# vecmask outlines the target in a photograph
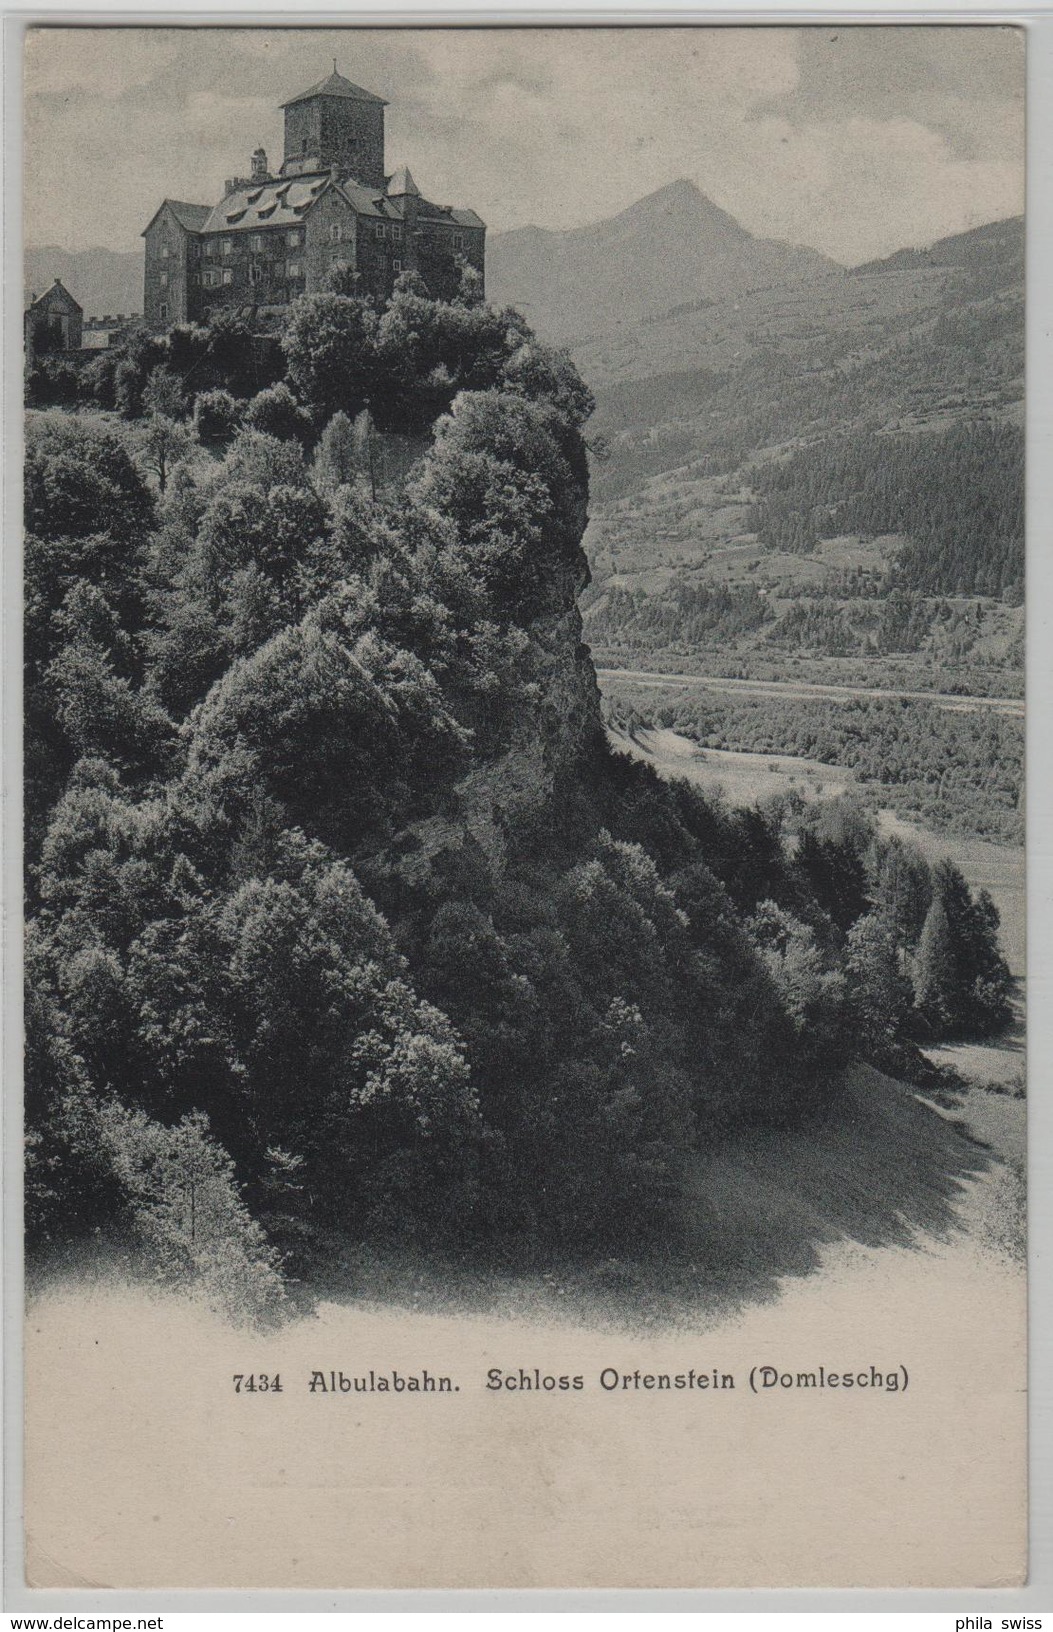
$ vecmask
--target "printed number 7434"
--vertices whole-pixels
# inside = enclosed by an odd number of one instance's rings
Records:
[[[248,1392],[267,1392],[274,1393],[283,1391],[280,1375],[256,1374],[234,1374],[233,1379],[235,1393]]]

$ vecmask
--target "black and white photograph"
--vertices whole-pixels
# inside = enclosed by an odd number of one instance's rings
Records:
[[[24,252],[25,1578],[30,1589],[1019,1587],[1027,1573],[1024,699],[1024,30],[999,25],[221,27],[187,26],[32,26],[24,32],[22,206]]]

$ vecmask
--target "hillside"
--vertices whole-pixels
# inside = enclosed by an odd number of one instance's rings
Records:
[[[836,1071],[850,1055],[925,1077],[919,1043],[992,1035],[1007,1018],[1011,978],[997,947],[997,915],[954,868],[901,857],[860,810],[836,803],[787,812],[736,811],[610,752],[577,599],[586,585],[589,395],[564,356],[537,342],[521,320],[469,299],[444,304],[402,286],[385,309],[336,293],[303,296],[270,363],[281,376],[240,407],[235,396],[264,359],[248,323],[130,338],[79,379],[81,404],[29,418],[25,469],[28,975],[28,1234],[43,1253],[112,1228],[153,1268],[239,1315],[272,1320],[287,1304],[286,1273],[302,1286],[342,1245],[452,1250],[490,1264],[679,1250],[682,1186],[692,1155],[736,1127],[788,1127],[829,1102]],[[421,459],[378,488],[372,448],[416,441]]]
[[[838,277],[744,293],[737,299],[684,309],[575,346],[574,356],[598,399],[591,434],[608,442],[608,456],[594,465],[592,518],[586,542],[594,577],[586,628],[603,662],[649,660],[719,672],[775,676],[792,656],[838,671],[825,676],[857,683],[999,693],[1020,683],[1023,551],[1023,226],[1019,220],[994,224]],[[716,590],[755,599],[719,627],[698,631],[697,596]],[[964,641],[957,636],[968,596],[978,597]]]
[[[639,201],[613,218],[561,232],[529,227],[491,237],[487,253],[487,283],[492,300],[524,311],[537,331],[550,341],[581,346],[592,337],[621,332],[676,308],[731,299],[742,291],[829,277],[836,284],[844,279],[843,269],[813,250],[753,236],[688,181],[676,181]]]
[[[26,247],[24,258],[25,297],[43,292],[57,277],[82,305],[86,317],[109,315],[141,313],[143,308],[143,258],[140,252],[119,252],[99,247],[76,252],[54,246]]]

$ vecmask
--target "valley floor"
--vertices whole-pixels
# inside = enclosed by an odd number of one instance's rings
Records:
[[[833,700],[849,700],[860,697],[879,699],[889,698],[923,702],[959,712],[988,711],[1022,717],[1025,703],[1019,698],[894,689],[890,687],[868,687],[788,680],[768,680],[696,674],[669,673],[620,667],[597,669],[598,679],[630,680],[637,685],[664,689],[671,686],[706,689],[755,696],[767,696],[787,698],[827,698]]]
[[[748,805],[780,794],[795,793],[808,800],[832,798],[860,786],[852,770],[794,756],[702,748],[684,735],[668,729],[639,730],[632,735],[612,730],[609,734],[613,747],[651,764],[664,777],[680,777],[714,793],[719,789],[731,805]],[[1000,940],[1012,973],[1018,981],[1024,980],[1026,959],[1026,869],[1024,848],[956,835],[937,832],[919,822],[907,820],[892,810],[880,809],[877,816],[882,830],[916,842],[930,862],[945,856],[956,863],[972,889],[988,889],[1001,917]]]

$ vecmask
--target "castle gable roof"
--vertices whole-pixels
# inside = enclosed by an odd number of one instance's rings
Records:
[[[473,210],[437,205],[423,199],[418,208],[418,217],[424,220],[440,222],[469,227],[482,227],[486,224]]]
[[[401,208],[397,202],[380,196],[375,189],[368,188],[350,178],[340,182],[340,189],[357,214],[380,220],[400,220],[402,215]]]
[[[334,70],[333,74],[281,105],[284,109],[318,97],[332,97],[348,100],[357,100],[381,106],[388,105],[384,99],[354,84]]]
[[[30,312],[41,312],[53,309],[57,306],[71,312],[81,312],[83,309],[80,304],[64,286],[57,276],[52,285],[41,295],[29,303],[26,309]]]
[[[144,235],[154,223],[166,207],[184,229],[191,232],[200,231],[212,207],[166,198],[157,209],[144,231]]]

